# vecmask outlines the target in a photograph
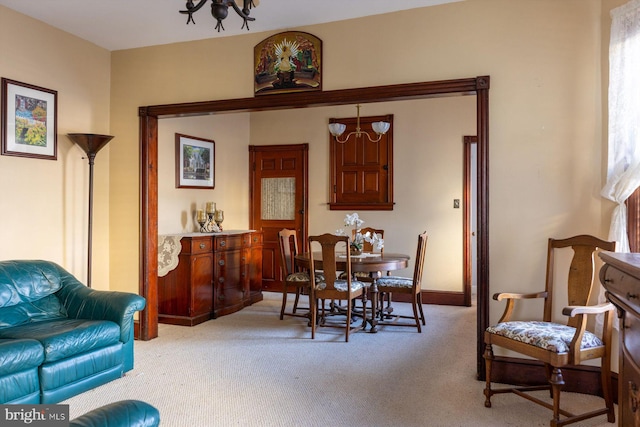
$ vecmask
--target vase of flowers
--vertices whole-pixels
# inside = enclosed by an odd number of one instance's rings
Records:
[[[352,235],[350,243],[350,251],[351,255],[362,255],[363,245],[365,241],[372,244],[378,251],[382,248],[384,243],[382,238],[378,234],[367,232],[364,234],[361,233],[361,228],[364,222],[359,216],[358,213],[354,213],[345,215],[344,223],[345,227],[352,227]],[[336,230],[336,235],[348,235],[343,228]]]

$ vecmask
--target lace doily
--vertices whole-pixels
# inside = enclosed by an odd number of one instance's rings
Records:
[[[179,261],[178,257],[181,251],[180,236],[170,235],[158,235],[158,277],[162,277],[164,276],[177,267]]]

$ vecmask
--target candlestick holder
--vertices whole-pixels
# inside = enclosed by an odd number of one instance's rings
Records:
[[[221,231],[223,230],[221,225],[224,220],[224,212],[221,210],[216,210],[214,216],[215,222],[220,232]]]
[[[205,225],[207,222],[205,218],[198,218],[197,221],[200,226],[200,227],[199,231],[202,233],[206,233],[207,231]]]

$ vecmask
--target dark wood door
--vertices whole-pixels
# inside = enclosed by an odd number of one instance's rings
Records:
[[[262,289],[269,291],[281,291],[282,287],[277,233],[284,228],[297,230],[299,248],[306,248],[308,231],[307,209],[308,205],[308,144],[289,145],[250,146],[250,228],[263,232],[262,265]]]

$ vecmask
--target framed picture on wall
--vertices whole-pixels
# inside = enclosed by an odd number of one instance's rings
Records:
[[[215,184],[215,141],[176,133],[175,135],[176,149],[175,157],[176,165],[176,188],[198,188],[213,189]]]
[[[309,33],[296,31],[287,31],[268,37],[254,47],[254,89],[256,95],[278,93],[284,93],[304,91],[316,91],[322,89],[322,43],[320,39]]]
[[[57,156],[57,91],[52,90],[8,79],[2,78],[1,82],[2,88],[2,110],[1,154],[5,155],[56,160]]]

